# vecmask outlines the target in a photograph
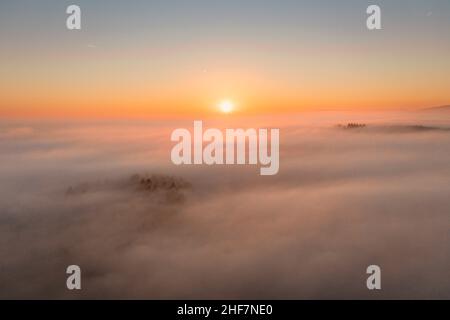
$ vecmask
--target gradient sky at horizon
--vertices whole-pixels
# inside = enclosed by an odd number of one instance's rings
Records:
[[[213,114],[217,103],[222,99],[234,100],[243,114],[288,112],[329,109],[372,110],[386,110],[425,107],[450,103],[450,0],[400,0],[396,1],[336,0],[307,1],[293,0],[189,0],[130,1],[104,0],[41,1],[17,0],[0,3],[0,93],[0,116],[40,117],[57,116],[78,116],[97,117]],[[70,31],[65,28],[66,6],[77,3],[82,8],[82,31]],[[366,30],[366,9],[369,4],[379,4],[382,9],[383,31]]]

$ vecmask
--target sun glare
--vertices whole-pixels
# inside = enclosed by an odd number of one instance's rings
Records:
[[[219,108],[221,112],[226,113],[231,113],[235,108],[235,106],[233,102],[229,100],[224,100],[219,103]]]

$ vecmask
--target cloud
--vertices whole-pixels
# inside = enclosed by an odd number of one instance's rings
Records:
[[[260,177],[257,167],[175,167],[168,161],[170,128],[175,125],[111,124],[87,124],[36,126],[27,124],[27,132],[9,127],[11,134],[0,136],[0,173],[3,178],[0,188],[0,242],[1,270],[0,298],[327,298],[450,298],[450,252],[449,248],[450,166],[449,133],[443,130],[383,130],[387,127],[410,125],[409,121],[379,121],[380,130],[370,125],[362,130],[342,130],[334,126],[344,119],[333,118],[328,124],[296,125],[282,127],[280,173],[272,177]],[[76,294],[65,289],[65,268],[71,264],[81,265],[83,290]],[[381,265],[383,290],[375,294],[365,289],[366,267],[371,264]]]

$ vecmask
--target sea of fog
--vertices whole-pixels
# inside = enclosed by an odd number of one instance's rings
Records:
[[[1,121],[0,127],[0,298],[169,298],[274,299],[383,298],[392,299],[415,298],[450,298],[450,113],[431,114],[426,112],[361,114],[318,112],[285,117],[233,118],[204,120],[205,125],[220,128],[280,127],[280,172],[274,176],[260,176],[258,166],[174,166],[170,159],[170,132],[178,127],[192,128],[192,120],[166,121]],[[82,291],[76,292],[66,290],[66,266],[77,264],[82,268]],[[382,268],[382,291],[373,292],[366,289],[366,267],[373,264]],[[367,124],[360,128],[347,128],[348,123]]]

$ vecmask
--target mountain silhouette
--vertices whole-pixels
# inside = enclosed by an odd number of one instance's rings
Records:
[[[430,107],[422,109],[420,110],[424,111],[428,111],[445,112],[450,112],[450,105],[443,105],[441,106]]]

